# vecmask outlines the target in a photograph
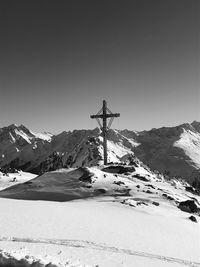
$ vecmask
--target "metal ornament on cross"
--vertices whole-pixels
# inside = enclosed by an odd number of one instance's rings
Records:
[[[95,119],[96,119],[99,125],[101,130],[102,130],[103,139],[104,155],[104,165],[107,165],[107,133],[108,129],[110,129],[112,123],[115,117],[119,117],[121,115],[118,113],[112,113],[107,107],[107,103],[104,99],[103,101],[103,105],[102,107],[96,115],[91,115],[90,118]],[[110,117],[110,120],[107,125],[107,119],[109,119]],[[102,119],[102,124],[100,120],[100,119]]]

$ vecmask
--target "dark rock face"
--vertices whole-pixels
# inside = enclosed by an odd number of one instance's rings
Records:
[[[171,196],[165,193],[163,193],[162,196],[167,198],[169,200],[173,200],[175,199]]]
[[[185,212],[192,213],[197,212],[198,210],[198,209],[197,205],[196,205],[194,200],[185,200],[187,201],[180,202],[178,208]]]
[[[5,257],[1,251],[0,253],[0,266],[3,267],[57,267],[56,265],[51,263],[45,264],[41,263],[39,260],[35,261],[32,262],[34,263],[30,263],[26,258],[19,259],[19,260],[10,255],[9,258],[7,254]]]
[[[104,193],[102,194],[106,193],[106,190],[102,188],[101,188],[97,190],[99,193]]]
[[[63,168],[62,156],[59,153],[55,152],[48,157],[47,157],[45,161],[44,161],[38,166],[34,169],[33,170],[34,173],[38,173],[40,175],[46,172],[53,171],[58,169]]]
[[[158,206],[159,206],[159,203],[154,201],[155,202],[152,202],[153,205]]]
[[[155,187],[154,186],[150,184],[146,184],[145,186],[150,187],[153,189],[155,189]]]
[[[199,195],[200,193],[200,191],[198,189],[194,188],[191,186],[187,186],[186,185],[185,190],[192,193],[193,194]]]
[[[153,192],[149,190],[147,190],[146,193],[151,194],[153,194]]]
[[[188,218],[189,219],[193,222],[197,222],[196,223],[198,222],[195,216],[194,217],[193,215]]]
[[[111,165],[113,166],[104,167],[106,168],[102,169],[102,171],[110,173],[113,173],[124,174],[128,172],[134,172],[135,170],[136,169],[132,166],[128,166],[116,165]]]
[[[195,189],[196,193],[200,195],[200,177],[195,177],[194,181],[193,181],[192,185]]]
[[[140,180],[145,182],[149,182],[149,179],[143,176],[139,175],[135,174],[137,175],[134,175],[131,177],[136,178]]]
[[[92,183],[92,178],[93,174],[92,174],[85,168],[81,167],[77,170],[79,171],[83,174],[82,175],[79,179],[79,181],[88,183]]]
[[[119,182],[115,182],[113,183],[119,186],[126,184],[125,183],[121,181],[117,181]]]

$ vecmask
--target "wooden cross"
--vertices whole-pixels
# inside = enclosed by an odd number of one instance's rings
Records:
[[[114,118],[120,116],[120,114],[118,113],[113,114],[107,107],[107,103],[104,99],[103,101],[103,106],[100,110],[96,115],[93,115],[89,116],[93,119],[96,119],[99,125],[101,130],[102,130],[103,139],[104,155],[104,165],[107,165],[107,132],[109,128],[110,128]],[[107,123],[107,119],[110,118],[110,120],[108,124]],[[100,118],[104,122],[101,124]]]

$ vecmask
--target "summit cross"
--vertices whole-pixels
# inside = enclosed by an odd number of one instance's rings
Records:
[[[99,125],[101,130],[102,130],[103,141],[104,155],[104,165],[107,165],[107,133],[108,129],[110,129],[112,123],[115,117],[119,117],[121,115],[118,113],[112,113],[107,107],[107,103],[104,99],[103,101],[103,106],[96,115],[91,115],[90,118],[95,119],[96,119]],[[107,125],[107,119],[109,119],[110,117],[110,120]],[[102,124],[100,120],[100,119],[102,119]]]

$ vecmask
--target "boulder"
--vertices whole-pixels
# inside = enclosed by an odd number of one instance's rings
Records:
[[[113,173],[124,174],[128,172],[134,172],[135,170],[136,169],[132,166],[128,166],[116,165],[113,165],[106,167],[102,169],[102,171],[110,173]]]
[[[136,178],[140,180],[145,182],[149,182],[150,180],[143,176],[138,175],[140,174],[136,174],[131,177]]]
[[[97,190],[99,193],[104,193],[102,194],[106,193],[106,190],[102,188],[100,188]]]
[[[154,201],[151,203],[156,206],[159,206],[159,203]]]
[[[198,210],[198,209],[197,205],[196,205],[194,200],[188,200],[180,202],[178,208],[185,212],[191,213],[199,211]]]
[[[189,219],[193,222],[197,222],[196,223],[198,222],[195,216],[191,216],[187,219]]]
[[[125,183],[121,181],[114,181],[114,185],[115,184],[119,186],[126,184]]]

